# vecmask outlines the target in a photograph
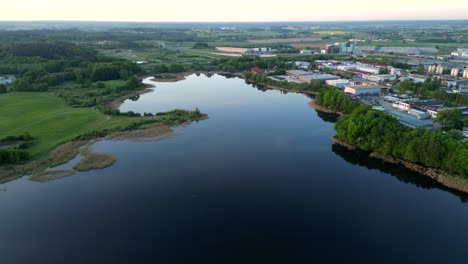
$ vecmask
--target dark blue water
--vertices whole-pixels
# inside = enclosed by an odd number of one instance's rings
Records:
[[[176,108],[199,109],[211,117],[207,120],[177,128],[173,136],[160,141],[100,141],[94,145],[95,151],[113,153],[118,161],[110,168],[83,173],[49,183],[34,183],[26,178],[0,185],[0,233],[0,263],[468,263],[468,204],[461,201],[466,197],[442,188],[436,184],[403,168],[371,159],[366,153],[352,152],[332,144],[333,122],[336,117],[317,112],[307,105],[310,99],[303,95],[259,90],[238,79],[227,79],[221,76],[205,77],[192,75],[186,81],[158,84],[153,93],[145,94],[136,102],[128,101],[120,109],[141,112],[157,112]]]

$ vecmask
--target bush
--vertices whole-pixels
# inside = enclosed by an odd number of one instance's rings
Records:
[[[13,148],[0,148],[0,165],[7,164],[15,164],[24,161],[28,160],[30,157],[30,153],[24,150],[17,149]]]

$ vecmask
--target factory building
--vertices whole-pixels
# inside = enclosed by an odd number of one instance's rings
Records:
[[[338,79],[334,80],[328,80],[324,82],[327,84],[327,85],[335,87],[342,90],[348,85],[352,84],[351,83],[349,80],[345,79]]]
[[[356,95],[371,94],[377,94],[377,95],[381,93],[381,89],[379,86],[367,85],[347,85],[349,86],[345,86],[345,88],[344,92],[350,94]]]
[[[295,63],[296,67],[300,68],[301,69],[307,69],[309,68],[311,64],[310,62],[300,61],[296,61]]]
[[[317,73],[315,74],[309,74],[300,76],[299,79],[300,80],[307,83],[311,83],[314,81],[320,82],[324,82],[328,80],[335,80],[341,78],[339,77],[334,75],[328,74],[321,74]]]
[[[401,78],[400,80],[405,81],[409,80],[415,83],[424,83],[429,77],[422,75],[415,75],[417,74],[406,77]]]
[[[396,79],[396,77],[392,75],[363,75],[363,79],[374,82],[378,83],[381,82],[385,82],[392,81]]]
[[[326,45],[324,49],[321,50],[321,53],[324,54],[340,54],[341,50],[339,45],[332,44],[330,45]]]
[[[468,58],[468,49],[463,49],[459,48],[458,50],[457,48],[457,51],[451,53],[452,56],[464,58]]]
[[[392,107],[402,110],[407,111],[409,111],[411,109],[411,105],[408,103],[403,102],[399,101],[394,103],[393,102]]]
[[[324,54],[354,54],[356,51],[356,43],[348,42],[341,42],[333,44],[327,45],[326,44],[325,48],[321,49],[321,53]]]
[[[300,70],[289,70],[291,71],[287,71],[287,75],[293,78],[295,78],[301,81],[306,83],[310,83],[314,81],[323,82],[327,81],[328,80],[333,80],[340,79],[340,77],[334,75],[328,74],[316,73],[312,72],[308,72]]]
[[[390,73],[392,75],[396,76],[400,76],[402,75],[402,71],[399,69],[395,68],[391,68]]]
[[[215,49],[218,51],[230,53],[238,53],[243,54],[247,52],[248,50],[247,48],[243,48],[229,47],[216,47]]]

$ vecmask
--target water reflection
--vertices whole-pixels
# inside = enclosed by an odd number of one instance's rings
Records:
[[[338,114],[322,112],[323,111],[316,110],[317,114],[317,116],[323,120],[325,122],[332,123],[336,123],[338,120],[339,116]]]
[[[332,144],[332,151],[349,163],[370,169],[375,169],[393,176],[397,178],[401,182],[414,185],[420,188],[427,189],[442,189],[450,192],[458,196],[463,203],[468,203],[468,195],[463,193],[452,190],[425,176],[414,172],[399,164],[394,164],[386,162],[380,159],[371,157],[368,152],[357,150],[351,150],[337,144]]]

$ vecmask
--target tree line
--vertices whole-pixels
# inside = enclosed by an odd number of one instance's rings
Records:
[[[360,104],[360,103],[352,99],[346,94],[334,89],[329,89],[321,91],[316,97],[315,101],[318,105],[346,114],[348,114],[355,110]]]
[[[468,143],[460,141],[441,131],[431,131],[424,128],[410,129],[400,124],[396,118],[382,112],[374,110],[366,106],[359,106],[349,115],[342,117],[335,125],[335,129],[337,133],[337,137],[344,142],[366,151],[373,151],[384,156],[389,156],[415,163],[423,165],[427,167],[441,169],[452,174],[468,177]]]

